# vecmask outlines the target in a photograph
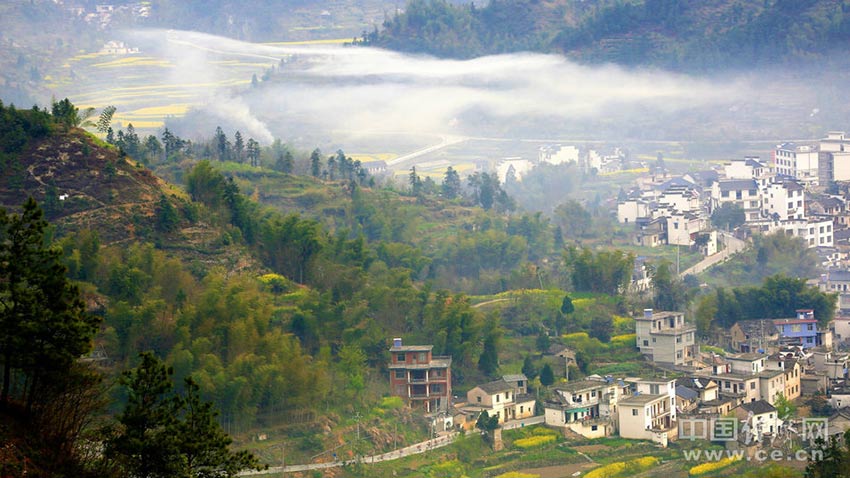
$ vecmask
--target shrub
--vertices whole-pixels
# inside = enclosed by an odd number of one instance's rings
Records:
[[[395,396],[389,397],[383,397],[379,406],[381,408],[387,410],[399,409],[404,407],[404,403],[401,397]]]
[[[689,472],[689,476],[697,476],[716,471],[726,467],[742,459],[741,456],[731,456],[718,461],[703,463],[690,468]]]
[[[630,476],[647,470],[657,465],[660,460],[655,457],[643,457],[625,462],[617,462],[592,470],[585,475],[585,478],[610,478]]]
[[[555,442],[558,438],[554,435],[539,435],[526,438],[519,439],[514,442],[514,446],[523,449],[527,449],[541,446],[546,444]]]
[[[494,478],[538,478],[541,476],[537,474],[524,473],[513,471],[498,475]]]

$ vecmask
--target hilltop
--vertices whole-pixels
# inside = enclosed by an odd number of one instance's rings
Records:
[[[521,0],[516,2],[494,1],[481,9],[473,5],[455,6],[443,0],[411,0],[404,12],[385,22],[383,30],[365,38],[366,42],[393,49],[461,58],[526,50],[559,53],[583,62],[611,62],[628,65],[650,65],[683,70],[705,70],[774,65],[806,60],[827,58],[837,44],[845,44],[850,34],[850,3],[824,0],[791,1],[673,0],[656,0],[621,2],[589,2]]]

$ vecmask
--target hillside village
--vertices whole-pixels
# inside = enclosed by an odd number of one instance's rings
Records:
[[[429,345],[404,345],[398,337],[391,350],[390,381],[392,393],[430,416],[436,429],[447,432],[453,429],[471,430],[479,425],[481,415],[496,417],[501,427],[507,429],[538,423],[562,432],[565,438],[591,439],[617,435],[628,439],[649,440],[663,446],[678,439],[703,439],[716,441],[715,422],[733,417],[746,432],[726,441],[726,447],[750,452],[781,445],[798,433],[801,418],[790,412],[795,404],[810,403],[813,397],[825,406],[814,412],[828,413],[828,433],[834,436],[850,429],[850,388],[847,384],[850,361],[850,230],[846,205],[850,192],[839,185],[850,179],[850,138],[842,132],[831,132],[815,146],[786,143],[776,146],[767,161],[755,156],[735,159],[714,170],[673,177],[658,167],[637,180],[636,186],[617,201],[617,219],[624,224],[634,224],[634,243],[643,246],[676,245],[699,249],[705,257],[720,254],[731,240],[747,240],[754,234],[780,233],[803,239],[808,248],[815,249],[826,273],[808,282],[825,292],[838,293],[837,317],[827,325],[819,324],[812,309],[798,309],[795,316],[739,321],[707,343],[700,343],[695,325],[683,312],[646,309],[634,319],[635,346],[656,371],[646,376],[590,375],[573,381],[568,376],[543,392],[529,386],[536,383],[522,374],[505,375],[498,380],[473,386],[464,397],[451,394],[451,357],[432,356]],[[541,148],[539,162],[588,164],[575,147],[550,146]],[[644,263],[637,261],[629,290],[642,291],[652,286]],[[723,209],[735,211],[741,219],[720,231],[711,221]],[[549,357],[564,361],[566,372],[576,355],[564,346],[554,345]],[[511,159],[502,163],[499,174],[522,174],[529,165]],[[622,159],[605,163],[626,167]]]

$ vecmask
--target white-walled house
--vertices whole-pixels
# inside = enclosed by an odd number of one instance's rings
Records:
[[[733,159],[728,163],[724,165],[724,171],[726,179],[756,179],[763,176],[769,169],[766,165],[762,163],[758,157],[748,157],[738,159]]]
[[[636,328],[636,345],[647,358],[654,362],[675,365],[687,365],[692,363],[698,355],[698,346],[695,342],[696,327],[685,323],[684,314],[680,312],[655,312],[651,309],[645,309],[644,314],[635,318]]]

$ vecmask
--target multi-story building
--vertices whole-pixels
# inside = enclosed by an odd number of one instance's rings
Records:
[[[658,394],[637,393],[620,401],[618,411],[619,433],[622,438],[644,439],[651,440],[666,446],[669,440],[675,438],[678,434],[678,428],[675,417],[675,405],[671,405],[668,393]]]
[[[761,195],[757,181],[753,179],[736,179],[732,180],[722,180],[717,182],[712,185],[711,196],[711,212],[728,203],[734,204],[742,208],[745,214],[745,220],[750,221],[759,220],[761,217]]]
[[[694,339],[696,327],[685,323],[684,314],[680,312],[655,312],[651,309],[645,309],[643,315],[635,318],[636,324],[636,345],[647,358],[654,362],[675,365],[689,365],[693,363],[699,352],[699,348]]]
[[[825,185],[832,181],[850,181],[850,139],[842,131],[831,131],[827,133],[827,137],[821,140],[819,144],[819,158],[820,180],[821,184]]]
[[[817,148],[805,145],[798,145],[794,143],[783,143],[775,148],[771,154],[772,159],[771,169],[774,174],[783,175],[793,177],[807,184],[818,184],[819,180],[819,154]]]
[[[763,181],[763,185],[761,189],[762,207],[762,212],[761,217],[775,221],[779,221],[793,219],[805,219],[805,193],[803,187],[795,181],[791,180],[778,180],[774,179],[769,181]]]
[[[759,157],[755,156],[748,156],[741,159],[734,159],[729,163],[723,166],[726,179],[757,179],[765,175],[769,169],[766,165],[761,162]]]
[[[837,343],[841,343],[850,340],[850,317],[846,316],[838,316],[840,317],[835,317],[833,321],[834,339]]]
[[[821,275],[818,285],[820,291],[838,294],[838,307],[839,311],[850,311],[850,270],[831,270],[826,273]],[[844,321],[849,325],[846,331],[840,329],[836,318],[835,340],[841,341],[850,338],[850,317]]]
[[[769,357],[766,363],[766,368],[768,371],[779,370],[784,373],[784,390],[783,394],[786,399],[793,400],[801,396],[801,379],[802,369],[797,359],[790,357],[785,357],[778,354]]]
[[[622,397],[631,395],[630,388],[624,381],[607,378],[590,378],[569,383],[557,387],[552,398],[544,402],[545,422],[548,426],[563,427],[589,438],[593,438],[610,435],[614,431],[618,404]]]
[[[814,317],[814,312],[810,309],[801,309],[796,311],[798,315],[794,318],[774,319],[774,324],[778,329],[780,336],[780,342],[787,345],[800,345],[804,348],[816,347],[817,343],[817,338],[818,332],[817,325],[817,321]]]
[[[433,345],[403,345],[401,338],[395,338],[390,349],[391,361],[389,366],[391,393],[404,399],[409,407],[423,409],[427,412],[435,412],[447,410],[450,404],[451,394],[451,357],[432,355]]]

